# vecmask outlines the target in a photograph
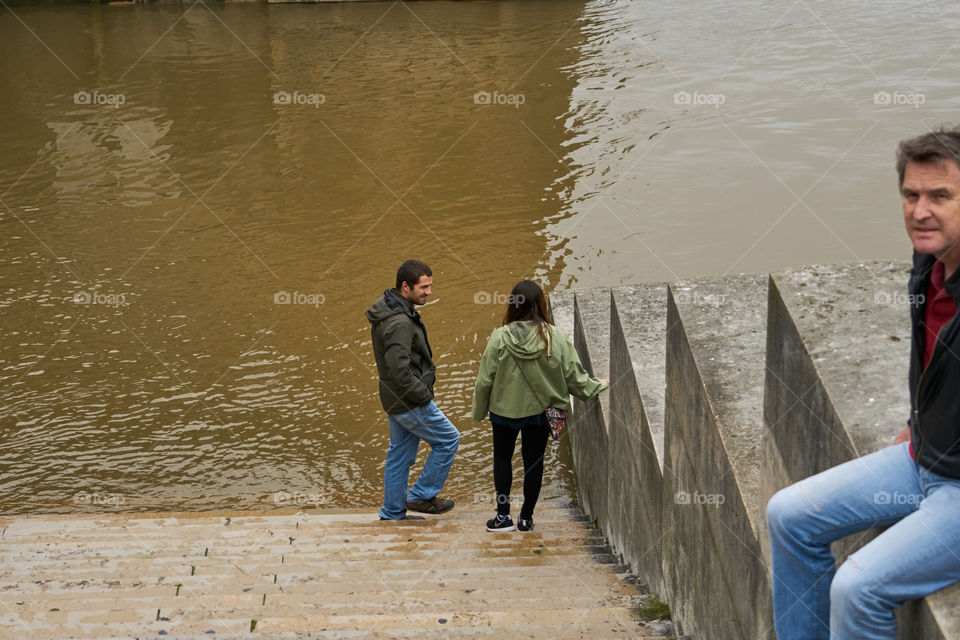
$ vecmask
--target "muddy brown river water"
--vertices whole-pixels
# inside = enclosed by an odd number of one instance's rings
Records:
[[[0,416],[0,513],[243,508],[281,505],[378,506],[387,436],[363,311],[392,282],[398,263],[415,256],[434,267],[435,296],[423,310],[438,365],[438,402],[464,434],[445,494],[459,501],[493,503],[488,426],[470,421],[469,407],[478,358],[514,281],[535,277],[549,290],[771,269],[808,263],[908,256],[892,167],[896,141],[956,116],[960,10],[949,3],[728,3],[577,2],[520,0],[314,5],[217,4],[14,6],[0,14]],[[550,446],[544,494],[569,495],[573,480],[563,449]]]

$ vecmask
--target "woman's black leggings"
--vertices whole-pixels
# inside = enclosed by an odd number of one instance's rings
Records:
[[[522,436],[521,447],[524,469],[523,491],[524,499],[520,514],[520,518],[531,519],[541,490],[543,470],[543,460],[550,429],[546,424],[538,426],[528,424],[518,429],[493,422],[493,443],[494,461],[493,468],[498,514],[507,516],[510,512],[510,493],[512,485],[512,459],[518,434]]]

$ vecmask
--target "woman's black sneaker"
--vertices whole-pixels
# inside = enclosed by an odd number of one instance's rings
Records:
[[[527,519],[520,517],[517,522],[517,529],[522,532],[530,531],[534,527],[532,519]]]
[[[514,531],[515,529],[512,519],[509,515],[505,516],[497,515],[495,518],[491,519],[486,522],[486,530],[493,532],[505,532]]]

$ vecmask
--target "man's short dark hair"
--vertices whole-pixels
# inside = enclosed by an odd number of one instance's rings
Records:
[[[397,272],[396,283],[397,290],[401,290],[405,281],[412,290],[423,276],[432,276],[432,272],[430,268],[426,263],[416,260],[406,260],[399,268]]]
[[[901,141],[897,153],[897,169],[899,180],[899,184],[902,188],[906,165],[911,162],[923,164],[935,164],[941,166],[947,161],[953,161],[960,169],[960,127],[950,127],[943,125],[939,130],[926,133],[917,137]]]

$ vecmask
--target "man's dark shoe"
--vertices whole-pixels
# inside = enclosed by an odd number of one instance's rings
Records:
[[[526,519],[528,518],[518,517],[517,526],[517,530],[522,532],[526,532],[532,530],[534,525],[533,524],[532,518]]]
[[[425,520],[424,516],[409,515],[404,516],[406,517],[395,519],[385,518],[381,516],[380,519],[381,521],[386,520]]]
[[[406,505],[408,510],[431,514],[441,514],[449,511],[453,509],[455,504],[453,500],[443,498],[435,496],[429,500],[407,501]]]

